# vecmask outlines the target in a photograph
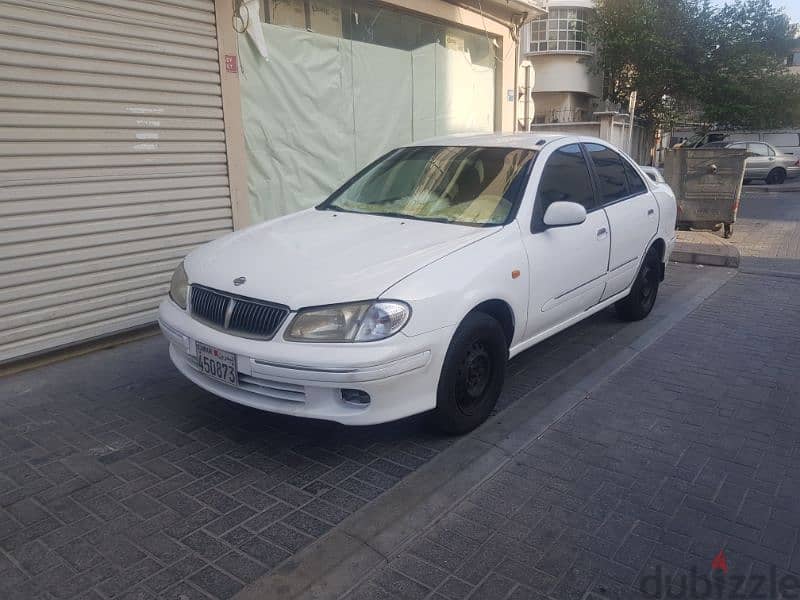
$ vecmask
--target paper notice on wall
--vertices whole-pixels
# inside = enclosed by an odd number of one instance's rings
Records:
[[[260,0],[244,0],[239,8],[239,16],[246,25],[246,32],[254,44],[258,52],[265,60],[269,61],[266,43],[261,23],[262,21],[260,13]]]

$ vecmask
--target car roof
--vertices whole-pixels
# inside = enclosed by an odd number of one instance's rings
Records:
[[[568,138],[583,141],[595,141],[605,144],[602,140],[594,138],[579,137],[562,133],[525,133],[467,133],[436,137],[414,142],[405,146],[476,146],[520,148],[537,150],[551,142]]]

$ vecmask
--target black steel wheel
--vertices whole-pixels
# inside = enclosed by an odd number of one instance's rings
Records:
[[[655,303],[661,278],[661,267],[659,253],[655,247],[651,247],[644,259],[628,296],[616,303],[615,307],[618,314],[623,320],[634,321],[643,319],[650,313]]]
[[[460,325],[453,336],[444,361],[437,391],[437,404],[433,416],[439,428],[448,433],[461,434],[470,431],[487,419],[494,407],[502,389],[508,355],[508,344],[501,325],[495,318],[483,313],[475,312],[469,314]]]
[[[773,168],[767,176],[766,181],[767,184],[783,184],[786,179],[786,173],[784,169],[778,168]]]

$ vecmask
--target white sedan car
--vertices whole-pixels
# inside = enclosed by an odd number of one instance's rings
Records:
[[[381,423],[430,410],[442,429],[454,433],[470,431],[488,417],[502,389],[507,360],[544,339],[613,304],[623,319],[643,319],[652,309],[675,238],[676,202],[668,187],[653,183],[629,158],[600,139],[549,134],[500,135],[454,136],[396,149],[366,167],[317,207],[238,231],[194,250],[175,271],[169,296],[160,305],[159,320],[176,367],[196,384],[223,398],[268,411],[358,425]]]

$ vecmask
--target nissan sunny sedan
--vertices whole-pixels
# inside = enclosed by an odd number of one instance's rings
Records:
[[[159,323],[170,344],[170,357],[178,369],[195,383],[222,398],[267,411],[357,425],[381,423],[428,411],[444,431],[466,433],[488,418],[502,389],[508,358],[612,304],[623,319],[644,319],[653,307],[675,239],[676,202],[668,187],[654,183],[626,156],[600,139],[554,135],[490,135],[445,137],[391,151],[362,170],[318,206],[228,235],[192,251],[174,273],[169,296],[160,304]]]

